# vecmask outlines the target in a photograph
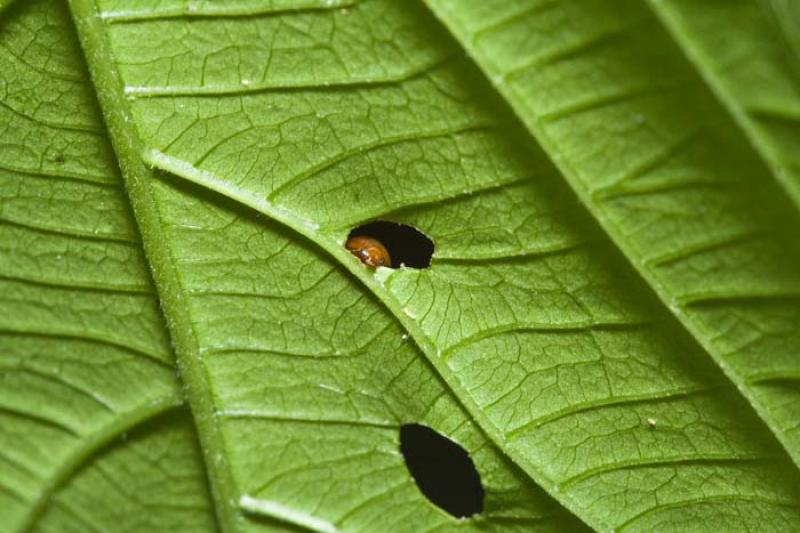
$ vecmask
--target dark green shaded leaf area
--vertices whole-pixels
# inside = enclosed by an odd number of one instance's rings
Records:
[[[238,531],[395,532],[474,531],[797,531],[800,524],[800,8],[790,0],[0,0],[0,531]],[[400,427],[426,425],[467,451],[486,492],[479,515],[459,520],[430,502],[416,485],[400,450]],[[429,268],[367,268],[343,246],[351,229],[379,219],[416,227],[436,245]]]

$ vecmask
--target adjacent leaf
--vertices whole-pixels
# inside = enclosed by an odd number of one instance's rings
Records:
[[[345,8],[245,13],[252,3],[226,2],[213,14],[180,10],[187,4],[164,2],[125,16],[125,2],[77,0],[72,4],[153,266],[210,467],[220,516],[270,517],[319,530],[426,529],[457,524],[424,504],[397,452],[397,427],[404,422],[424,422],[460,441],[475,457],[491,498],[484,521],[461,522],[458,527],[566,526],[566,519],[488,444],[476,424],[531,477],[585,521],[599,529],[797,529],[800,477],[794,465],[736,390],[587,217],[546,158],[522,132],[472,66],[424,10],[408,1],[372,0]],[[378,217],[414,225],[432,237],[437,247],[431,268],[369,271],[342,247],[349,228]],[[178,178],[143,169],[140,156]]]
[[[0,531],[33,530],[151,530],[192,531],[213,529],[214,517],[190,419],[184,409],[169,344],[136,229],[94,99],[66,8],[58,2],[34,1],[13,5],[0,18],[0,251]]]
[[[651,0],[654,11],[661,17],[694,64],[705,77],[770,164],[774,173],[800,207],[800,10],[797,2],[790,0],[734,0],[727,2],[696,2],[689,0]]]
[[[466,46],[553,159],[590,210],[664,302],[702,344],[770,426],[798,465],[800,461],[800,312],[800,246],[796,233],[800,223],[799,213],[774,182],[770,172],[646,6],[637,1],[507,2],[429,0],[429,4]],[[776,112],[791,118],[796,106],[787,99],[773,102]],[[772,88],[761,91],[750,85],[751,94],[768,98]],[[726,8],[709,8],[709,2],[696,2],[712,13]],[[758,146],[777,146],[772,136]]]

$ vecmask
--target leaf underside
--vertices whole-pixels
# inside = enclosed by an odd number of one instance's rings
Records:
[[[0,524],[3,530],[204,530],[427,531],[437,529],[578,531],[587,525],[600,530],[792,530],[800,528],[800,428],[798,424],[800,253],[796,240],[796,142],[788,93],[769,95],[782,124],[751,110],[742,81],[706,58],[690,2],[628,2],[504,2],[428,0],[462,47],[421,3],[399,0],[71,1],[74,26],[63,1],[17,1],[0,14],[0,88],[0,285],[0,418]],[[423,423],[461,444],[472,455],[487,494],[483,514],[461,522],[429,503],[416,487],[399,451],[399,427],[406,423]],[[350,228],[377,218],[413,225],[432,237],[437,247],[429,269],[367,269],[342,246]],[[768,2],[736,2],[766,11]]]

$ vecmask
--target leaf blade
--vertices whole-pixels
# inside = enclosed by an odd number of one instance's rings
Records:
[[[407,14],[417,8],[396,3],[372,2],[346,12],[305,13],[292,21],[248,19],[241,32],[229,31],[226,40],[257,31],[260,24],[304,28],[337,28],[344,35],[370,35],[369,17],[390,9],[397,15],[381,19],[381,24],[398,23],[413,44],[402,64],[432,65],[426,58],[443,57],[433,68],[408,68],[417,75],[400,80],[391,76],[345,87],[335,83],[335,71],[322,57],[290,72],[300,81],[316,68],[333,77],[330,84],[251,89],[246,82],[254,78],[210,71],[199,87],[196,57],[184,56],[173,71],[192,71],[185,81],[178,76],[169,83],[182,89],[174,94],[138,92],[131,105],[152,164],[225,195],[209,203],[249,205],[314,242],[303,246],[327,251],[317,260],[349,272],[373,291],[416,340],[475,420],[535,479],[590,524],[600,528],[688,513],[692,520],[715,520],[719,527],[730,527],[718,506],[747,506],[753,525],[778,508],[775,520],[790,523],[795,517],[781,503],[795,500],[790,478],[796,474],[780,451],[767,431],[751,432],[759,423],[734,390],[704,358],[703,353],[657,304],[560,185],[543,155],[524,156],[512,139],[518,130],[498,103],[481,101],[489,92],[471,90],[483,82],[461,57],[449,58],[453,47],[437,27]],[[528,214],[546,221],[535,235],[517,233],[530,247],[500,238],[502,224],[490,230],[492,250],[475,264],[467,260],[470,247],[454,238],[445,260],[426,271],[378,271],[373,279],[341,246],[348,228],[368,217],[391,216],[405,222],[436,219],[440,207],[431,203],[435,191],[458,212],[440,230],[455,236],[469,211],[492,205],[487,196],[507,186],[525,192]],[[589,360],[566,361],[575,383],[585,379],[597,384],[583,404],[578,389],[550,398],[552,402],[514,404],[551,393],[546,383],[556,375],[558,360],[528,377],[528,370],[516,370],[518,395],[509,397],[499,384],[483,386],[488,370],[473,370],[499,360],[504,346],[525,346],[518,354],[529,366],[553,344],[561,355],[580,354]],[[231,328],[236,350],[255,343],[259,350],[287,350],[266,333],[276,327],[272,315],[250,322],[259,304],[246,302],[232,280],[227,289],[202,296],[210,304],[195,304],[206,326],[222,327],[223,309],[249,326]],[[613,500],[632,488],[614,492],[597,508],[591,488],[619,486],[624,475],[635,477],[634,487],[645,487],[656,479],[673,479],[669,506],[651,494],[624,510]],[[722,505],[685,497],[698,491],[694,471],[730,480],[717,488]],[[591,427],[593,447],[615,450],[615,457],[579,452],[580,442],[566,438],[568,424]],[[280,314],[311,321],[302,331],[287,327],[290,339],[320,330],[315,343],[334,334],[294,306]],[[751,461],[761,460],[789,477],[770,488],[757,483]],[[630,360],[638,379],[623,378],[625,364],[616,368],[608,386],[603,385],[604,358]],[[282,284],[277,277],[273,287],[256,283],[258,297],[274,306],[288,305],[274,293]],[[109,29],[112,46],[128,54],[130,31],[113,24]],[[124,81],[132,87],[145,87],[141,71],[123,70]],[[232,94],[202,94],[199,88],[213,86],[218,80],[226,82]],[[475,345],[486,337],[496,345],[482,345],[497,358],[476,357]],[[751,480],[744,495],[730,491],[740,474]],[[652,438],[653,445],[637,457],[633,441]],[[171,207],[163,213],[181,212],[181,199],[165,192]],[[175,227],[204,227],[197,218],[176,219]],[[160,88],[169,72],[155,70],[146,74]],[[256,471],[242,453],[238,476]],[[298,260],[293,271],[314,270],[311,259]],[[311,349],[335,356],[346,344]],[[201,343],[212,346],[216,339],[209,329]],[[544,235],[563,237],[556,242],[536,242]],[[306,305],[326,317],[328,306]],[[256,237],[259,217],[252,219],[251,239]],[[257,280],[261,271],[242,271],[242,275]],[[336,509],[330,509],[325,520],[336,524]],[[250,312],[234,311],[234,298]],[[646,423],[652,415],[657,419],[655,432]],[[166,176],[164,190],[178,187]],[[683,436],[692,446],[675,446]],[[559,451],[558,441],[565,441],[567,452]],[[591,242],[575,251],[575,242]],[[598,398],[611,405],[592,405]],[[342,49],[342,61],[353,61]]]
[[[253,344],[249,329],[235,326],[260,319],[260,290],[285,289],[286,280],[277,280],[274,287],[260,282],[246,290],[227,288],[233,280],[214,274],[214,265],[228,263],[239,274],[257,278],[248,262],[232,263],[219,253],[230,242],[216,235],[218,221],[230,217],[229,207],[195,191],[189,194],[144,166],[139,156],[137,132],[130,127],[125,94],[115,73],[101,21],[107,18],[96,14],[90,2],[77,1],[72,4],[88,56],[95,60],[92,66],[129,187],[162,298],[177,345],[178,360],[182,365],[213,483],[224,477],[225,490],[215,498],[220,514],[228,517],[225,527],[234,530],[243,518],[248,526],[287,524],[304,527],[354,522],[357,528],[387,527],[379,506],[364,504],[392,497],[391,491],[382,494],[387,469],[396,482],[402,498],[396,505],[406,514],[396,517],[397,527],[416,528],[407,521],[413,519],[419,527],[452,527],[457,521],[434,508],[420,495],[396,449],[400,426],[405,416],[385,407],[378,410],[383,419],[358,425],[388,426],[383,432],[326,435],[321,429],[331,425],[329,409],[303,419],[291,411],[282,417],[269,412],[275,408],[270,402],[254,401],[252,395],[223,384],[245,380],[229,363],[244,354],[275,355],[259,365],[276,365],[286,355],[312,361],[318,358]],[[450,400],[405,341],[397,347],[398,331],[389,343],[381,329],[375,336],[405,359],[405,365],[387,362],[385,366],[398,374],[386,376],[386,369],[379,373],[385,386],[407,381],[404,375],[411,368],[422,377],[418,399],[401,401],[400,405],[421,413],[419,420],[442,428],[471,451],[483,471],[488,498],[486,517],[473,527],[497,527],[505,521],[518,521],[546,531],[562,527],[583,530],[583,526],[565,513],[536,487],[525,483],[515,468],[493,449]],[[354,493],[349,500],[331,502],[319,512],[316,492],[285,501],[286,495],[271,488],[286,476],[291,480],[320,468],[330,468],[341,463],[359,469],[377,494]],[[240,224],[222,224],[236,234],[257,231],[271,236],[248,235],[232,242],[262,241],[263,246],[280,246],[275,258],[278,265],[286,261],[280,252],[286,249],[308,261],[301,247],[273,243],[285,240],[281,233],[253,227],[243,212]],[[306,463],[287,469],[279,462],[298,442],[316,449],[306,452]],[[299,332],[295,324],[282,325],[288,315],[299,322],[304,312],[279,314],[264,307],[279,325],[300,336],[317,328],[313,323]],[[306,395],[342,393],[339,386],[308,383]],[[365,461],[354,461],[344,444],[370,449]],[[283,398],[280,385],[265,389],[279,407]],[[276,337],[262,339],[267,346],[281,340],[274,323],[265,322]],[[112,28],[123,27],[126,21],[114,15],[107,24]],[[204,209],[191,214],[186,205],[197,207],[197,197],[204,198]],[[361,414],[346,411],[342,419],[349,424]],[[261,246],[253,247],[254,261],[263,260]],[[229,326],[230,317],[241,315],[243,309],[250,312]],[[294,409],[313,408],[305,398]],[[310,262],[312,272],[325,262]],[[303,294],[302,287],[291,292],[294,298]],[[371,397],[363,391],[352,391],[351,395]],[[356,482],[340,490],[359,489]],[[264,439],[246,438],[255,431]],[[321,284],[328,275],[323,274],[313,285]],[[265,387],[269,379],[250,385]],[[264,298],[274,303],[281,300],[269,295]],[[276,422],[281,431],[267,431]],[[391,457],[389,466],[377,461]],[[297,508],[307,504],[313,513]],[[213,244],[197,246],[209,238]],[[303,442],[295,434],[310,436]],[[338,474],[347,480],[347,469]],[[369,306],[369,315],[379,314]]]

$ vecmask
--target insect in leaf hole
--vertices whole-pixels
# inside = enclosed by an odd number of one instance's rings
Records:
[[[346,243],[346,248],[366,265],[373,267],[392,267],[392,263],[390,254],[381,242],[374,238],[366,236],[355,236],[348,239]]]
[[[406,267],[420,269],[429,268],[434,250],[434,244],[431,238],[418,229],[410,225],[387,221],[373,221],[355,228],[349,233],[345,247],[364,264],[372,268],[385,267],[395,269]]]

